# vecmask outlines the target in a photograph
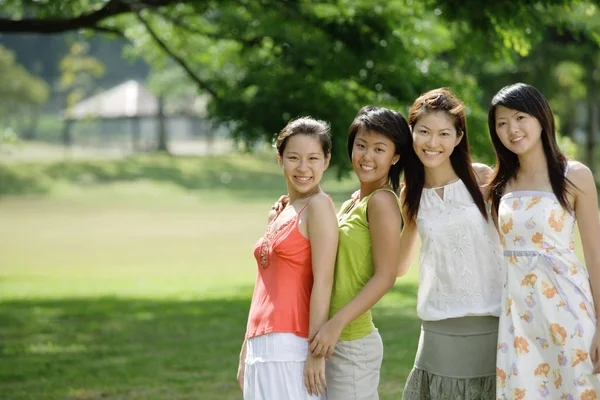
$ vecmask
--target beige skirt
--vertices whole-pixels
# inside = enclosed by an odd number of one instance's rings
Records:
[[[495,399],[497,337],[498,333],[498,317],[467,317],[434,321],[423,321],[420,339],[414,366],[407,380],[403,395],[403,400],[434,400],[443,399],[482,400]]]

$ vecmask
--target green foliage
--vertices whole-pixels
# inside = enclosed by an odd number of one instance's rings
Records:
[[[570,61],[582,65],[581,46],[596,53],[600,29],[596,1],[570,0],[491,2],[448,0],[380,0],[210,1],[138,0],[133,8],[127,1],[64,0],[31,2],[8,0],[6,12],[16,18],[24,15],[18,12],[27,6],[27,14],[42,21],[59,15],[69,21],[81,14],[90,14],[101,9],[110,15],[87,25],[96,32],[119,32],[130,41],[127,55],[142,57],[155,68],[150,82],[155,91],[189,93],[192,82],[198,90],[211,95],[210,112],[215,119],[232,123],[237,138],[248,143],[271,139],[293,116],[308,115],[331,121],[334,138],[333,164],[343,171],[349,167],[344,152],[346,129],[359,108],[367,104],[385,105],[406,113],[413,99],[426,90],[447,85],[468,104],[472,147],[475,158],[489,163],[493,158],[486,132],[486,102],[503,84],[526,78],[545,79],[548,87],[554,75],[539,73],[547,70],[550,60]],[[561,86],[568,85],[572,96],[580,96],[584,78],[569,81],[562,72]],[[568,49],[560,41],[572,36]],[[546,92],[550,98],[557,92],[553,89]]]
[[[5,101],[0,109],[0,118],[13,114],[19,114],[31,108],[39,107],[44,104],[48,97],[49,93],[49,87],[44,81],[31,74],[16,62],[13,52],[7,50],[0,45],[0,98],[7,99],[11,101]]]
[[[66,95],[66,106],[67,110],[74,106],[78,102],[88,95],[94,86],[94,80],[101,77],[105,71],[104,65],[97,59],[88,55],[88,44],[84,42],[79,41],[71,44],[69,52],[61,61],[59,67],[60,67],[61,75],[58,87],[61,92]]]

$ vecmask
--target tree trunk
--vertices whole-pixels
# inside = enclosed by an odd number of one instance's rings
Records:
[[[157,151],[162,152],[168,152],[167,133],[166,128],[166,124],[164,112],[164,96],[160,95],[158,98],[158,116],[157,114],[158,122],[158,144]]]
[[[63,144],[66,149],[70,148],[72,145],[72,138],[71,129],[73,121],[65,118],[63,126],[62,138]]]
[[[132,137],[131,135],[132,143],[132,153],[136,153],[136,152],[140,151],[140,138],[141,134],[140,129],[140,121],[139,117],[132,117],[130,121],[131,121],[131,131]]]

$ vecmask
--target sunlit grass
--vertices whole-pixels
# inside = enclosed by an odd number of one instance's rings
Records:
[[[243,336],[256,270],[252,251],[256,240],[263,234],[270,206],[285,189],[273,158],[238,155],[222,159],[171,159],[167,157],[119,160],[70,163],[63,172],[54,164],[20,165],[18,173],[11,170],[13,186],[22,190],[29,177],[43,176],[47,185],[41,193],[26,192],[0,199],[0,400],[43,399],[182,399],[231,400],[241,398],[235,379],[239,349]],[[412,367],[420,325],[415,313],[417,272],[415,259],[408,277],[402,278],[375,308],[373,316],[386,345],[380,390],[382,399],[399,399],[406,376]],[[339,205],[356,187],[351,178],[340,183],[328,176],[323,185]],[[225,172],[231,176],[222,182],[220,178]],[[136,174],[124,173],[136,169]]]

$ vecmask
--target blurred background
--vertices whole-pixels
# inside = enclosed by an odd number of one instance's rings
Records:
[[[600,51],[600,1],[558,0],[537,1],[417,0],[192,0],[0,0],[0,399],[240,399],[235,377],[256,270],[252,249],[264,230],[270,205],[286,191],[271,140],[290,118],[307,115],[330,121],[334,138],[333,162],[322,184],[339,206],[356,188],[344,148],[347,128],[360,107],[369,104],[391,107],[406,115],[415,97],[432,88],[447,86],[467,103],[470,142],[475,160],[495,164],[487,127],[487,105],[502,86],[520,81],[534,85],[546,95],[554,109],[562,150],[599,173]],[[419,330],[415,309],[417,273],[415,260],[408,276],[401,279],[376,307],[374,316],[386,346],[380,391],[382,399],[399,398],[414,357]]]

